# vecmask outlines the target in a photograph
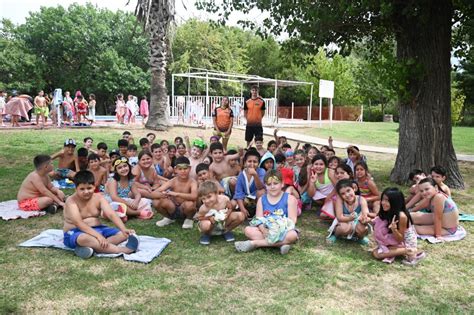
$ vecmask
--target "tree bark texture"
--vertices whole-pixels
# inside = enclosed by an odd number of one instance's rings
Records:
[[[150,57],[151,79],[150,104],[150,115],[146,127],[150,129],[159,130],[166,130],[170,125],[166,114],[169,103],[166,86],[166,72],[169,56],[170,58],[171,30],[171,25],[174,19],[174,0],[152,0],[148,13],[149,17],[147,28],[150,35]]]
[[[397,46],[397,56],[398,60],[409,67],[409,73],[406,94],[400,96],[399,104],[400,109],[399,144],[395,166],[391,174],[391,180],[398,183],[407,183],[409,171],[417,168],[428,172],[432,166],[441,165],[448,170],[448,185],[454,188],[464,188],[463,178],[460,173],[452,141],[450,82],[451,67],[450,63],[451,41],[451,28],[453,9],[452,2],[448,0],[422,0],[417,2],[417,9],[407,7],[413,5],[413,1],[397,1],[395,7],[394,21]]]

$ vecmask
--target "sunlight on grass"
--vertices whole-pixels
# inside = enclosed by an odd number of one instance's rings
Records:
[[[126,262],[121,259],[98,259],[80,260],[71,253],[54,249],[18,248],[17,244],[32,237],[49,228],[62,229],[62,214],[25,220],[0,221],[0,313],[167,313],[355,313],[469,313],[473,310],[472,280],[474,276],[473,240],[474,227],[472,223],[462,223],[469,234],[462,242],[433,245],[421,242],[420,247],[429,255],[417,268],[410,268],[397,263],[386,265],[371,258],[368,249],[351,242],[340,241],[330,247],[325,242],[328,224],[317,219],[314,211],[308,211],[299,218],[298,227],[301,231],[301,239],[286,257],[280,256],[275,249],[258,250],[247,254],[237,253],[233,247],[220,238],[214,238],[209,247],[198,245],[199,235],[197,229],[183,231],[178,223],[159,230],[155,225],[158,216],[150,221],[130,220],[126,225],[144,235],[168,238],[172,240],[161,256],[148,265]],[[0,142],[0,200],[13,199],[24,177],[32,168],[32,157],[39,152],[52,153],[60,149],[65,138],[72,137],[79,141],[86,136],[92,136],[96,143],[103,140],[113,149],[122,130],[63,130],[3,132]],[[463,212],[474,213],[474,191],[473,164],[461,163],[460,168],[467,185],[466,191],[454,191],[454,198]],[[380,189],[392,185],[388,179],[395,156],[368,153],[368,159],[371,171]],[[186,131],[193,136],[195,129],[175,128],[166,133],[159,133],[158,138],[172,139]],[[231,144],[243,144],[243,132],[236,130],[231,137]],[[146,131],[133,131],[137,143]],[[245,239],[241,228],[235,233],[238,240]],[[210,136],[212,131],[206,130],[203,135]]]

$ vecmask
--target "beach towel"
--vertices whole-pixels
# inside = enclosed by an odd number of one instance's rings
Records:
[[[469,214],[461,213],[459,215],[459,221],[474,221],[474,216],[473,214]]]
[[[137,252],[130,254],[95,254],[96,257],[100,257],[115,258],[123,255],[123,258],[128,261],[147,263],[151,262],[154,258],[159,256],[161,253],[171,241],[165,238],[159,238],[148,236],[138,236],[140,244]],[[17,246],[24,247],[51,247],[70,251],[74,251],[63,244],[63,230],[49,229],[36,236],[35,237],[20,244]]]
[[[9,220],[20,219],[20,218],[24,219],[32,217],[36,217],[45,215],[47,213],[44,211],[24,211],[19,209],[17,200],[10,200],[8,201],[0,202],[0,217],[4,220]]]
[[[60,180],[56,180],[52,181],[53,186],[60,189],[74,189],[75,187],[74,183],[70,180],[68,179],[62,179]]]
[[[465,238],[467,234],[466,230],[461,226],[458,226],[457,230],[453,235],[449,235],[443,236],[443,240],[439,240],[435,237],[432,235],[418,235],[418,239],[419,238],[423,240],[427,240],[430,243],[434,244],[438,243],[447,242],[457,241],[461,240]]]

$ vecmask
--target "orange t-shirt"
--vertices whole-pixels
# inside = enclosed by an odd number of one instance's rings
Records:
[[[228,130],[230,126],[231,121],[233,118],[233,111],[228,107],[225,109],[221,107],[217,107],[214,111],[212,116],[217,118],[216,119],[216,124],[219,131],[224,132]]]
[[[252,126],[261,126],[262,124],[263,114],[265,110],[265,104],[263,99],[259,97],[255,99],[249,99],[245,102],[244,109],[247,113],[247,125]]]

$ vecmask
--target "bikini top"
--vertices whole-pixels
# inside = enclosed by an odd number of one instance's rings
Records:
[[[361,210],[360,196],[356,196],[356,203],[358,204],[356,208],[355,208],[353,212],[357,212],[355,213],[360,214]],[[346,203],[344,201],[343,204],[343,212],[344,216],[348,216],[351,215],[352,212],[346,207]]]
[[[144,170],[139,171],[141,172],[139,177],[138,180],[139,183],[147,185],[145,184],[147,184],[151,186],[152,184],[153,186],[153,181],[150,181],[145,175],[143,171]]]

